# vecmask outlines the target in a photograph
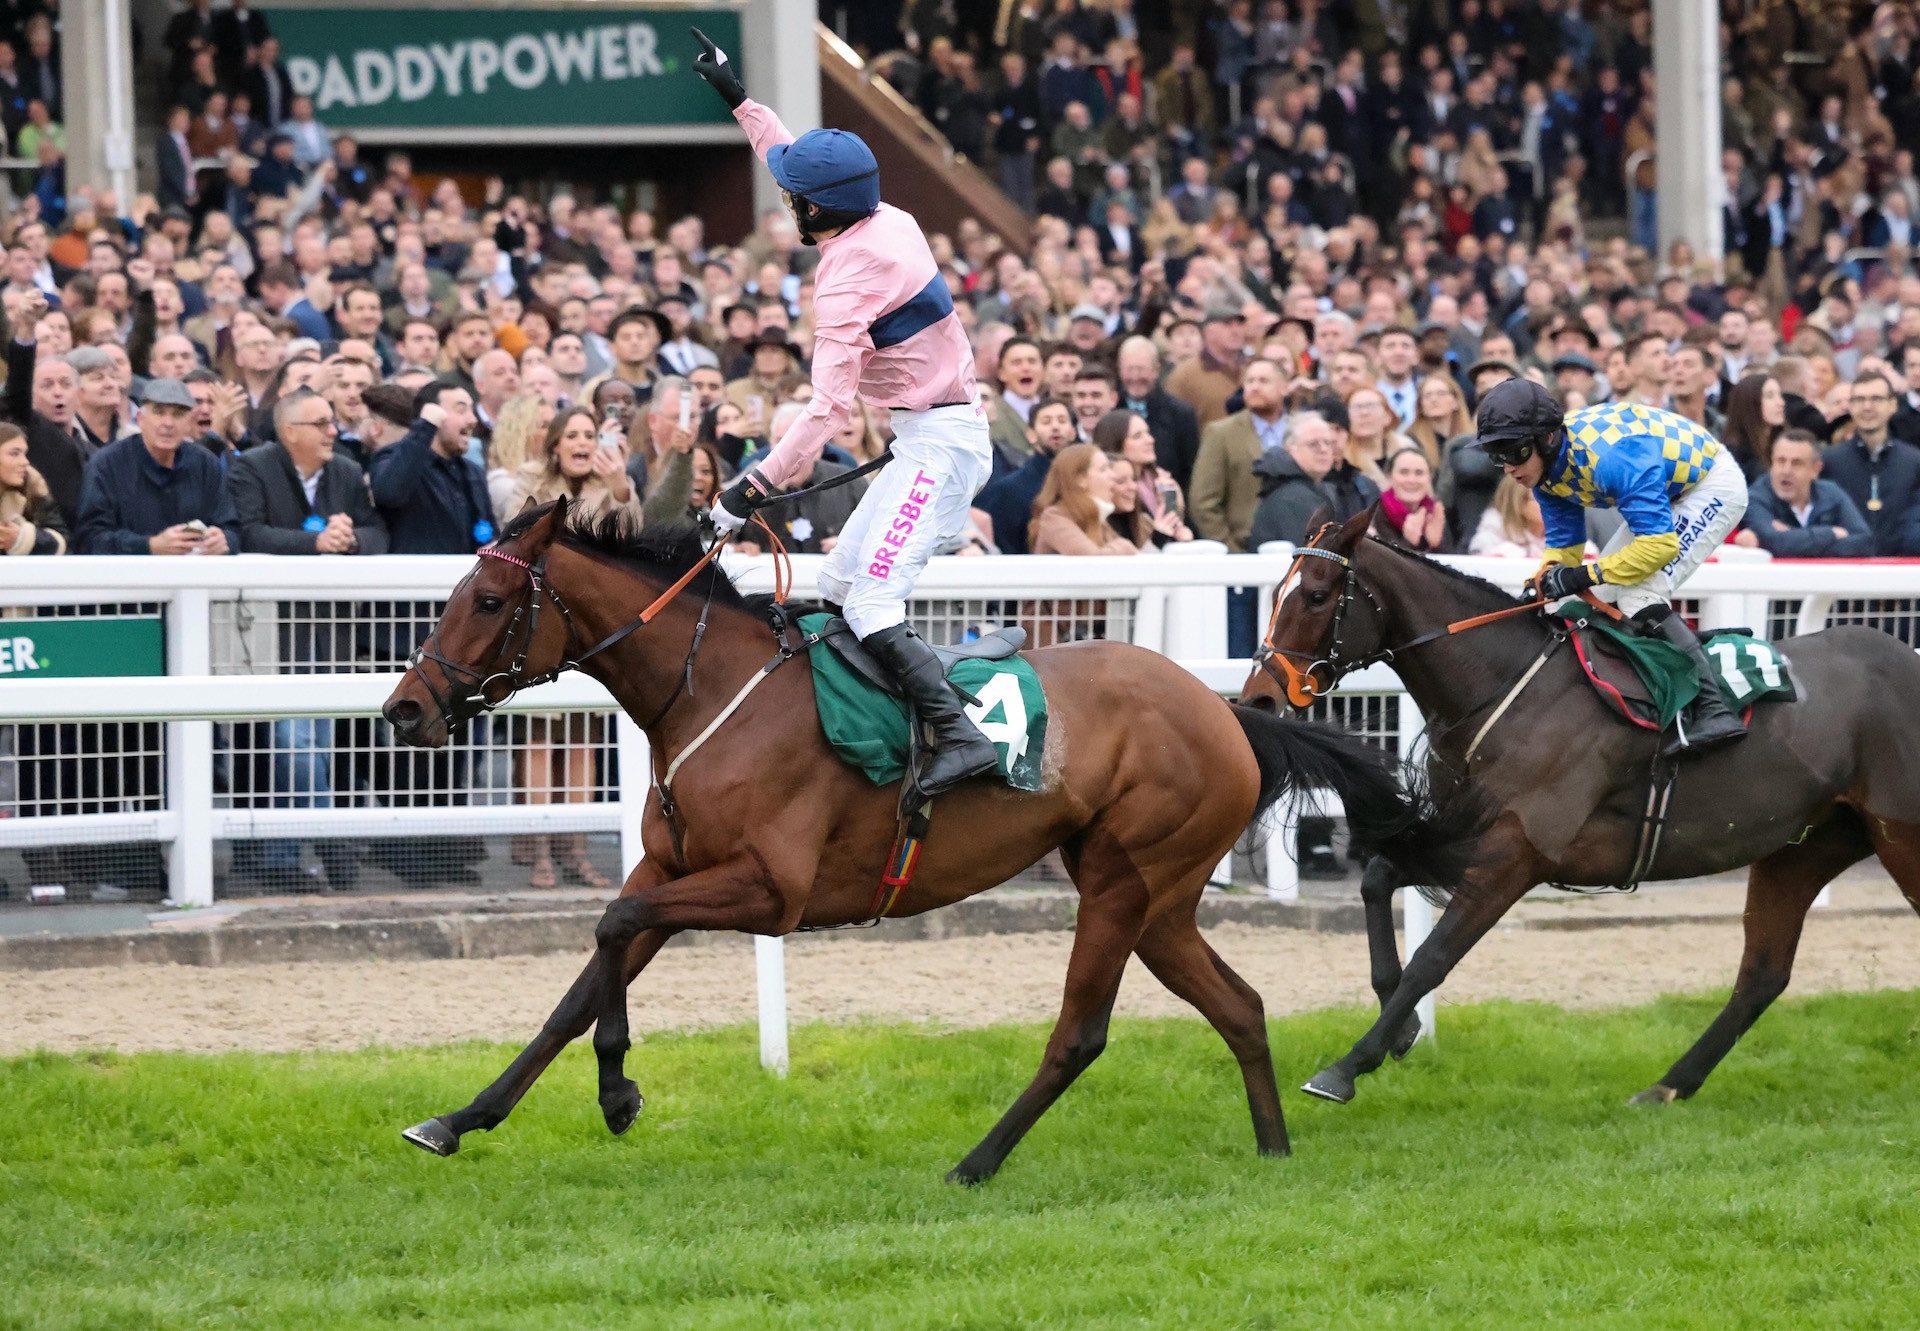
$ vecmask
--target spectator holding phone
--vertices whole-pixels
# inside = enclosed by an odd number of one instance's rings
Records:
[[[553,416],[537,454],[518,468],[506,512],[518,513],[529,503],[540,505],[565,497],[570,500],[570,512],[583,521],[595,521],[616,509],[635,532],[643,522],[638,492],[627,471],[627,451],[623,436],[603,429],[590,410],[574,407]]]
[[[1184,518],[1184,497],[1174,477],[1160,466],[1158,443],[1146,419],[1132,410],[1120,409],[1105,414],[1093,429],[1093,441],[1116,463],[1126,463],[1124,472],[1116,470],[1115,509],[1139,514],[1154,546],[1193,540],[1193,533]],[[1137,539],[1133,543],[1145,548],[1146,541]]]
[[[240,549],[237,518],[220,461],[204,448],[183,448],[196,405],[189,389],[178,380],[160,379],[149,382],[137,432],[100,449],[87,464],[75,533],[75,549],[83,554],[224,555]]]

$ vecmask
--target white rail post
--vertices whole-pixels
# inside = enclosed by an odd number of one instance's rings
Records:
[[[213,724],[207,720],[168,721],[165,790],[167,804],[177,816],[177,830],[169,858],[169,903],[182,907],[204,907],[213,905]],[[166,629],[169,675],[210,675],[211,592],[204,588],[183,588],[171,598]]]
[[[1433,906],[1414,886],[1410,885],[1402,891],[1403,929],[1405,937],[1405,952],[1408,959],[1432,934],[1435,921]],[[1411,696],[1403,691],[1398,700],[1398,732],[1401,738],[1400,752],[1404,761],[1411,757],[1424,733],[1424,718]],[[1416,1010],[1421,1022],[1420,1040],[1434,1040],[1436,1028],[1436,995],[1430,992],[1418,1002]]]
[[[776,1076],[785,1078],[789,1065],[789,1039],[784,957],[784,941],[782,937],[755,935],[755,949],[760,1055],[762,1066]]]
[[[651,756],[646,736],[633,719],[623,711],[614,716],[618,772],[620,776],[618,799],[620,814],[620,857],[623,879],[644,857],[643,832],[645,807],[651,791]]]

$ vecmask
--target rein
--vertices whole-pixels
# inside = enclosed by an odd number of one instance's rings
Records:
[[[721,553],[730,538],[716,539],[690,568],[659,594],[640,613],[580,653],[575,651],[575,617],[546,576],[547,553],[532,561],[490,545],[477,551],[478,559],[492,559],[518,567],[528,574],[527,600],[516,608],[493,659],[494,664],[513,653],[507,668],[482,672],[452,661],[437,649],[438,629],[417,648],[407,664],[416,669],[423,659],[437,663],[448,687],[444,692],[421,676],[450,727],[496,709],[523,689],[549,683],[606,651],[651,622]],[[538,636],[541,607],[549,601],[566,625],[567,642],[559,663],[550,671],[530,676],[526,672],[528,654]],[[661,721],[683,692],[693,697],[693,666],[706,629],[713,597],[711,584],[696,624],[680,680],[661,708],[642,729],[650,730]],[[791,557],[772,528],[756,516],[775,559],[775,604],[783,607],[792,585]],[[519,637],[522,620],[527,624],[524,639]]]
[[[1290,704],[1303,710],[1335,686],[1345,675],[1442,639],[1538,610],[1551,603],[1543,597],[1452,622],[1421,634],[1398,646],[1381,649],[1365,657],[1348,660],[1342,657],[1342,631],[1356,585],[1378,612],[1385,613],[1382,605],[1360,575],[1353,559],[1317,544],[1334,524],[1328,523],[1315,532],[1307,545],[1297,548],[1287,574],[1276,592],[1267,630],[1254,661],[1282,688]],[[1280,611],[1289,587],[1310,557],[1334,562],[1342,569],[1341,589],[1330,634],[1330,643],[1324,654],[1310,659],[1308,653],[1280,647],[1274,641]],[[1585,590],[1579,598],[1612,620],[1623,619],[1620,611]],[[1324,666],[1333,673],[1323,687],[1317,673]],[[1296,658],[1308,661],[1304,668],[1295,664]]]

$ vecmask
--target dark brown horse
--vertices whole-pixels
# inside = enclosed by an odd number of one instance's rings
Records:
[[[896,830],[896,796],[835,757],[819,729],[805,656],[780,665],[766,607],[743,598],[715,565],[704,566],[691,528],[634,539],[568,527],[563,504],[519,516],[451,596],[441,620],[384,709],[403,743],[438,748],[454,726],[527,684],[576,666],[600,681],[647,732],[656,775],[678,762],[665,809],[657,786],[645,810],[644,855],[596,929],[596,953],[531,1045],[471,1105],[408,1129],[409,1141],[446,1156],[468,1130],[495,1128],[564,1046],[594,1025],[602,1112],[613,1133],[627,1130],[643,1103],[626,1071],[628,985],[677,931],[722,930],[771,935],[865,921]],[[1064,1001],[1038,1076],[951,1176],[969,1183],[989,1177],[1042,1113],[1101,1052],[1118,987],[1130,953],[1213,1024],[1241,1064],[1260,1152],[1284,1155],[1288,1147],[1260,999],[1203,941],[1194,914],[1210,872],[1257,813],[1286,793],[1328,783],[1340,791],[1361,835],[1413,872],[1457,879],[1482,824],[1473,816],[1427,812],[1400,788],[1397,766],[1344,732],[1229,706],[1172,661],[1129,644],[1083,643],[1031,653],[1049,701],[1041,793],[976,783],[942,798],[899,916],[934,910],[1003,883],[1057,846],[1081,895]],[[760,674],[765,681],[688,760],[689,749]]]
[[[1508,909],[1535,885],[1608,886],[1629,878],[1657,737],[1616,720],[1581,676],[1570,649],[1548,654],[1549,625],[1493,585],[1367,536],[1368,512],[1325,534],[1294,566],[1297,582],[1277,608],[1242,702],[1269,707],[1302,706],[1351,669],[1388,659],[1425,717],[1435,765],[1480,787],[1499,811],[1467,882],[1401,972],[1391,919],[1391,893],[1411,880],[1389,866],[1370,866],[1362,884],[1379,1018],[1347,1055],[1306,1083],[1307,1092],[1342,1103],[1352,1099],[1356,1077],[1405,1052],[1419,1032],[1414,1008]],[[1745,742],[1682,762],[1664,837],[1647,877],[1675,880],[1751,866],[1745,915],[1746,947],[1732,996],[1706,1032],[1637,1103],[1688,1098],[1786,986],[1807,911],[1821,888],[1846,868],[1876,853],[1909,901],[1920,910],[1920,729],[1911,710],[1920,693],[1920,658],[1894,638],[1871,629],[1845,626],[1782,643],[1802,692],[1801,702],[1760,706]],[[1495,620],[1462,632],[1447,629],[1484,617]]]

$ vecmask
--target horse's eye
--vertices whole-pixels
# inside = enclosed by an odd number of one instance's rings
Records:
[[[1307,599],[1309,605],[1316,608],[1323,606],[1330,600],[1330,594],[1324,590],[1314,590],[1309,593]]]
[[[503,606],[503,602],[501,598],[494,596],[480,596],[476,602],[476,608],[480,613],[487,614],[499,613]]]

